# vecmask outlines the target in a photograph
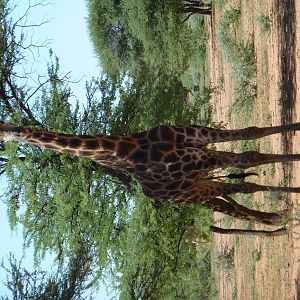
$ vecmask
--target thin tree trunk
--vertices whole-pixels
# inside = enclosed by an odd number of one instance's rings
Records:
[[[270,236],[274,237],[275,236],[279,236],[286,235],[287,233],[287,229],[284,227],[278,229],[273,231],[260,230],[256,230],[236,229],[226,229],[214,226],[211,226],[210,228],[212,232],[218,233],[221,234],[236,234],[240,235],[253,236],[253,235],[258,236]]]
[[[202,8],[191,6],[192,7],[187,6],[189,7],[183,7],[183,8],[178,10],[179,13],[192,13],[196,14],[211,15],[212,13],[212,12],[211,8],[207,7],[209,8]]]

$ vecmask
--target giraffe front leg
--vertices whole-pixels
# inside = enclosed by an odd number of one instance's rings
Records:
[[[239,204],[233,200],[229,202],[224,200],[220,198],[213,198],[206,201],[204,205],[212,209],[212,210],[226,214],[238,219],[243,220],[264,224],[269,225],[283,225],[286,223],[288,212],[288,210],[285,210],[277,212],[268,212],[253,210]]]
[[[253,167],[264,164],[280,162],[296,161],[300,161],[300,154],[270,154],[262,153],[255,151],[249,151],[241,153],[236,153],[216,151],[208,149],[210,150],[206,150],[208,158],[207,160],[209,164],[210,162],[209,168],[213,169],[218,168],[232,166],[240,168],[246,168]]]
[[[241,129],[230,130],[213,128],[196,126],[189,126],[185,127],[185,131],[186,139],[187,144],[192,144],[196,146],[198,144],[202,145],[206,145],[210,143],[214,143],[221,142],[243,140],[251,140],[261,138],[265,136],[292,131],[296,131],[300,130],[300,122],[296,123],[270,127],[249,127]]]
[[[288,187],[270,186],[260,185],[253,183],[249,183],[247,182],[234,184],[217,181],[201,179],[197,181],[196,186],[197,190],[197,194],[194,195],[193,200],[197,196],[199,199],[199,201],[205,201],[212,198],[221,196],[224,197],[231,194],[240,193],[254,193],[260,191],[276,191],[296,193],[300,193],[300,187]],[[195,192],[195,190],[192,191]]]

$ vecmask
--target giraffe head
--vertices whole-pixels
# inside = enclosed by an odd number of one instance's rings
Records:
[[[17,140],[19,136],[20,131],[23,128],[14,123],[7,123],[0,121],[0,141],[8,141]]]

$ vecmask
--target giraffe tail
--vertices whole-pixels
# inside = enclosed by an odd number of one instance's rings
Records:
[[[227,175],[217,176],[205,178],[208,179],[217,179],[221,178],[236,179],[243,179],[249,176],[260,176],[256,173],[252,172],[248,172],[244,173],[238,173],[240,174],[235,173],[231,173]]]

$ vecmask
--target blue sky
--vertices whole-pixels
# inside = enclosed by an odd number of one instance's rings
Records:
[[[51,4],[44,7],[37,7],[31,10],[27,20],[27,24],[38,24],[44,20],[51,20],[47,23],[40,27],[35,27],[28,35],[38,44],[42,44],[45,40],[49,40],[49,46],[53,51],[60,59],[61,72],[66,73],[70,72],[70,80],[77,81],[81,79],[80,83],[72,84],[71,87],[77,99],[83,103],[85,98],[85,81],[90,79],[99,75],[101,69],[99,63],[94,54],[91,43],[89,39],[86,19],[87,17],[86,0],[52,0]],[[10,232],[6,211],[6,207],[0,200],[0,218],[1,238],[0,257],[7,261],[7,256],[9,252],[13,252],[17,258],[21,258],[23,254],[23,244],[22,229],[20,226],[16,232]],[[49,49],[42,49],[39,54],[35,57],[37,61],[34,71],[33,78],[47,73],[47,61],[49,61]],[[13,14],[17,17],[24,13],[30,2],[32,6],[36,1],[20,0],[12,3],[18,4]],[[32,250],[26,250],[26,254],[24,262],[29,269],[33,270],[32,254]],[[102,287],[96,299],[111,299],[111,297],[107,297]],[[5,180],[2,176],[0,179],[0,194],[3,194],[6,184]],[[4,275],[1,271],[0,278],[0,286],[1,294],[3,291],[3,283]],[[44,265],[47,269],[51,264],[51,258],[48,257]],[[33,56],[29,55],[27,65],[30,66],[32,57]]]

